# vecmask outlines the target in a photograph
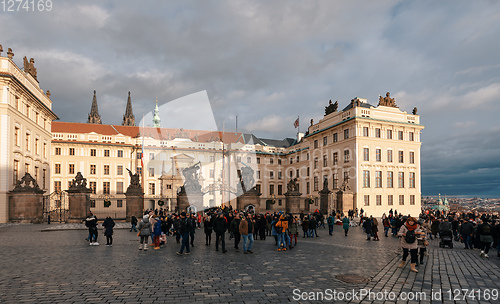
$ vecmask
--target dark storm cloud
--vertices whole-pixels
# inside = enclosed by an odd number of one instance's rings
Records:
[[[472,188],[498,194],[498,163],[493,156],[499,147],[476,139],[496,136],[492,131],[497,124],[498,100],[500,93],[500,61],[497,55],[500,43],[496,36],[499,31],[500,3],[493,1],[174,1],[90,1],[80,2],[54,1],[53,10],[49,12],[1,13],[0,24],[4,49],[11,46],[16,54],[14,59],[20,66],[24,55],[35,58],[41,87],[51,90],[54,110],[62,120],[84,122],[90,109],[93,90],[97,90],[100,114],[105,123],[120,123],[125,108],[127,92],[131,91],[136,119],[152,110],[157,98],[160,104],[206,89],[219,128],[234,128],[237,114],[239,126],[267,138],[294,137],[293,121],[300,115],[301,131],[305,130],[311,118],[319,120],[329,99],[338,100],[342,109],[354,96],[366,98],[376,106],[378,96],[391,92],[401,110],[410,112],[416,105],[424,125],[422,152],[422,194],[465,192]],[[478,152],[482,158],[473,157]]]

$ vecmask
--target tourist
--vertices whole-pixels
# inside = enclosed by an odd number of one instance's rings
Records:
[[[178,225],[179,229],[178,232],[180,236],[182,239],[181,247],[179,251],[177,253],[178,255],[182,255],[184,251],[184,249],[186,249],[186,253],[184,254],[190,254],[189,239],[190,228],[189,227],[189,223],[186,217],[186,213],[182,212],[180,215],[180,220],[179,218]]]
[[[262,214],[260,214],[258,218],[258,223],[259,239],[261,240],[265,240],[266,238],[267,221],[266,217]]]
[[[372,232],[372,223],[370,219],[366,217],[367,218],[364,218],[363,226],[362,226],[365,233],[366,233],[367,237],[367,241],[369,241],[371,240]]]
[[[239,233],[243,238],[243,246],[244,254],[253,253],[252,248],[252,246],[254,239],[252,231],[253,229],[254,223],[252,219],[250,214],[246,215],[248,216],[243,216],[240,222],[239,223]]]
[[[304,234],[303,238],[308,237],[309,237],[309,221],[307,216],[302,220],[302,224],[301,227],[302,225],[303,234]]]
[[[318,237],[317,230],[318,223],[314,215],[311,215],[309,221],[309,237],[314,237],[315,234],[317,238]]]
[[[239,249],[238,246],[241,239],[240,229],[240,225],[241,219],[239,214],[236,214],[234,218],[231,222],[230,226],[230,230],[234,238],[234,248],[237,253]]]
[[[194,247],[194,238],[196,227],[196,219],[195,214],[191,214],[187,219],[188,223],[190,240],[191,247]]]
[[[136,226],[138,222],[137,218],[133,215],[132,214],[131,221],[131,227],[130,232],[134,231],[137,232]]]
[[[138,231],[138,236],[140,236],[140,245],[139,250],[148,250],[148,238],[150,237],[151,233],[151,224],[149,220],[149,216],[150,215],[146,214],[141,221],[138,226],[139,232]]]
[[[211,216],[210,216],[207,214],[204,215],[203,220],[204,231],[206,238],[206,246],[209,246],[211,243],[211,239],[213,228],[213,224],[211,221]]]
[[[374,237],[374,241],[379,241],[378,232],[378,222],[376,218],[374,218],[371,216],[370,218],[371,222],[372,234]]]
[[[157,216],[156,221],[153,227],[153,234],[152,232],[154,243],[154,249],[156,250],[160,249],[160,244],[161,228],[162,222],[160,217],[158,217]]]
[[[333,213],[327,218],[327,222],[329,230],[329,235],[332,236],[333,234],[333,229],[335,222],[334,214]]]
[[[343,229],[345,233],[345,236],[349,235],[348,234],[350,223],[350,221],[347,216],[344,216],[344,218],[342,220]]]
[[[108,215],[108,216],[104,221],[102,225],[105,229],[104,235],[106,236],[106,246],[112,246],[113,240],[113,228],[115,225],[115,223],[112,218]]]
[[[89,212],[89,214],[85,221],[85,224],[89,231],[89,241],[90,241],[89,245],[94,245],[98,246],[99,244],[97,241],[98,234],[97,223],[98,221],[96,217],[91,213],[93,212]]]
[[[420,224],[416,231],[417,235],[417,245],[419,252],[420,262],[415,265],[418,266],[419,264],[423,264],[424,257],[426,254],[426,246],[428,245],[428,241],[426,239],[427,232],[426,227]]]
[[[214,230],[216,234],[216,251],[219,251],[219,242],[221,242],[222,250],[223,253],[227,252],[226,248],[225,250],[225,233],[227,229],[228,225],[227,220],[224,216],[222,212],[219,212],[217,217],[215,218],[214,223]]]
[[[489,222],[489,219],[485,218],[483,221],[483,223],[478,226],[478,233],[480,237],[481,247],[480,246],[481,250],[480,256],[487,258],[488,258],[488,253],[490,249],[491,244],[494,240],[493,235],[493,229]]]
[[[464,249],[473,249],[472,238],[474,231],[474,226],[472,222],[472,220],[466,220],[459,226],[459,230],[461,234],[465,247]]]
[[[278,251],[286,251],[287,244],[285,238],[286,232],[288,228],[288,221],[283,214],[280,217],[279,221],[275,224],[275,229],[278,236]]]
[[[409,217],[403,225],[399,231],[398,236],[400,236],[401,247],[403,248],[403,255],[401,264],[397,267],[401,268],[404,267],[409,253],[411,257],[411,271],[418,272],[416,268],[418,248],[417,237],[417,229],[419,226],[415,218]]]
[[[289,223],[290,239],[290,244],[291,246],[295,246],[297,245],[298,231],[298,221],[297,217],[293,218],[292,219],[292,220],[290,224]],[[295,242],[293,245],[293,240],[295,240]]]
[[[388,233],[391,226],[389,217],[385,217],[383,220],[384,234],[385,237],[388,237]],[[385,213],[384,214],[385,216]]]

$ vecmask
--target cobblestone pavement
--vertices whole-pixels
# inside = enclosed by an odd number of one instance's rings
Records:
[[[253,254],[243,254],[240,242],[240,252],[235,252],[232,240],[226,235],[227,253],[215,252],[215,234],[211,246],[205,246],[203,230],[196,231],[195,246],[189,255],[178,256],[174,253],[180,248],[173,237],[168,238],[167,245],[159,250],[140,251],[138,237],[127,229],[115,229],[113,247],[104,246],[105,240],[101,229],[99,237],[100,246],[89,246],[85,239],[88,233],[78,225],[46,225],[18,224],[0,226],[0,240],[2,256],[2,266],[0,272],[0,303],[278,303],[289,302],[308,303],[317,302],[322,291],[326,297],[322,300],[329,300],[327,289],[335,290],[340,296],[340,292],[358,291],[351,303],[402,303],[408,302],[389,298],[379,299],[373,298],[376,292],[393,292],[397,297],[406,292],[423,292],[427,298],[420,303],[431,303],[431,293],[442,291],[442,299],[433,303],[450,303],[448,289],[454,297],[459,288],[477,289],[476,298],[468,297],[455,303],[499,303],[491,298],[491,289],[500,289],[500,263],[495,250],[491,250],[489,259],[480,258],[478,250],[463,250],[461,244],[455,243],[455,249],[438,248],[438,241],[434,240],[429,247],[429,255],[417,274],[410,272],[409,265],[402,269],[396,268],[400,261],[400,253],[397,238],[382,236],[380,242],[366,241],[360,227],[351,228],[348,237],[344,237],[340,226],[335,226],[334,236],[328,236],[327,230],[319,229],[319,238],[299,238],[298,246],[285,252],[277,252],[273,238],[254,241]],[[338,280],[337,275],[353,274],[368,278],[368,283],[348,283]],[[363,289],[372,289],[372,298],[358,294]],[[490,290],[490,301],[484,300],[486,290]],[[128,224],[120,223],[119,227],[128,228]],[[479,301],[477,295],[484,296]]]

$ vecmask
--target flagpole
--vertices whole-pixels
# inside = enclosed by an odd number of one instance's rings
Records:
[[[142,187],[142,191],[144,194],[145,187],[144,182],[145,184],[144,177],[144,170],[145,172],[144,163],[144,138],[145,134],[144,123],[144,113],[142,121],[143,122],[142,135],[142,142],[141,159],[141,169]],[[144,206],[143,207],[144,209]]]

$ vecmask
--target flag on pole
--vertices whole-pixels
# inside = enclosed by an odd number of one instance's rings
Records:
[[[299,127],[299,119],[298,117],[294,123],[294,127],[297,128]]]
[[[142,143],[141,159],[141,167],[144,168],[144,161],[143,163],[144,157],[144,137]]]

